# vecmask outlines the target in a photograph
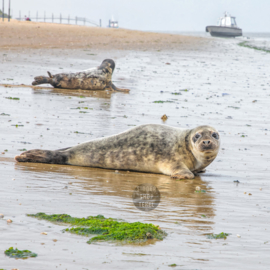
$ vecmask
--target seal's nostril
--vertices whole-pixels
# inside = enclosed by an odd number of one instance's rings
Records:
[[[208,145],[210,144],[210,141],[203,141],[203,144]]]

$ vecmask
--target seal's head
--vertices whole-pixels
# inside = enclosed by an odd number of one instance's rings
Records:
[[[199,126],[191,131],[190,135],[190,139],[192,147],[192,151],[195,156],[198,157],[205,158],[208,160],[214,159],[217,155],[219,150],[220,144],[220,137],[218,132],[213,127],[207,126]]]
[[[115,62],[111,59],[105,59],[99,67],[99,69],[104,69],[108,72],[112,74],[115,68]]]

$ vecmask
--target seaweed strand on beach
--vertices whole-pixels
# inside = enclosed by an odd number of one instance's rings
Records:
[[[263,51],[267,53],[270,53],[270,50],[269,50],[262,48],[252,45],[249,45],[247,41],[243,41],[243,42],[238,43],[239,46],[248,48],[256,50]]]

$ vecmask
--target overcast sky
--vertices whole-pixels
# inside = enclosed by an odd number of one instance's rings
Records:
[[[34,20],[37,10],[43,17],[45,11],[48,16],[53,13],[56,17],[60,12],[64,18],[68,15],[88,18],[97,22],[102,18],[102,25],[107,27],[109,19],[113,17],[119,21],[119,26],[123,28],[142,30],[163,31],[205,31],[205,26],[216,24],[220,16],[226,11],[235,16],[237,21],[238,26],[242,28],[244,32],[270,32],[270,0],[132,0],[134,1],[126,0],[11,0],[11,8],[13,17],[18,17],[20,9],[22,15],[28,15],[29,10],[31,16]],[[5,11],[7,11],[8,0],[5,0]]]

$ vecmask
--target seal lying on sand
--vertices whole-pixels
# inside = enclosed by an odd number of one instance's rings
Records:
[[[27,151],[14,158],[19,162],[29,162],[72,165],[124,170],[131,170],[135,171],[165,174],[177,179],[193,179],[195,173],[204,172],[204,168],[208,166],[216,157],[218,153],[220,144],[218,132],[213,128],[209,126],[202,126],[192,129],[183,129],[171,127],[163,125],[150,124],[139,126],[119,134],[86,142],[76,146],[53,151],[47,150],[33,150]]]
[[[36,80],[32,82],[32,85],[51,84],[55,88],[73,89],[92,90],[103,90],[126,91],[130,91],[127,89],[120,89],[115,86],[112,82],[112,75],[115,68],[115,62],[111,59],[105,59],[99,67],[90,69],[75,73],[62,73],[53,75],[48,71],[49,77],[42,76],[38,76],[33,79]]]

